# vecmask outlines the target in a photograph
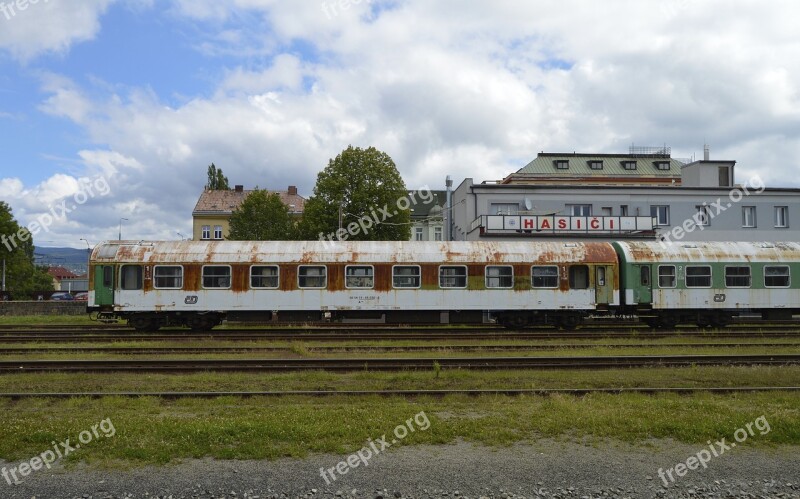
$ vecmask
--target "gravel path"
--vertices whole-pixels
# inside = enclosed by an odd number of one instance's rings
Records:
[[[35,471],[19,485],[10,485],[0,478],[0,498],[16,499],[47,498],[263,498],[303,497],[312,499],[348,497],[393,499],[403,497],[423,498],[434,497],[452,499],[488,497],[507,499],[521,497],[587,498],[610,497],[693,497],[800,498],[800,448],[757,450],[741,446],[711,460],[707,469],[690,470],[667,488],[658,474],[658,468],[668,469],[698,453],[702,447],[656,441],[639,447],[614,442],[589,444],[542,441],[500,448],[490,448],[464,443],[442,446],[413,446],[390,449],[342,475],[335,471],[337,479],[327,476],[330,486],[321,476],[319,467],[334,468],[347,455],[316,455],[303,460],[285,459],[274,461],[235,461],[193,460],[170,466],[139,468],[127,471],[100,471],[83,467]]]

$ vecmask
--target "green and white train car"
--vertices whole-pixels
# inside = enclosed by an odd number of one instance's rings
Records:
[[[653,327],[671,327],[683,323],[720,327],[724,326],[741,313],[758,313],[768,320],[791,319],[793,314],[800,313],[800,243],[717,242],[705,243],[617,242],[613,243],[619,257],[623,311],[634,314]]]

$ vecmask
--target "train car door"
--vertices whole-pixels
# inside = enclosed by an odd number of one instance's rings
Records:
[[[634,304],[652,304],[652,282],[651,265],[634,265],[635,278],[638,282],[634,289]]]
[[[597,266],[595,271],[596,273],[595,285],[596,289],[596,303],[599,305],[607,305],[611,303],[613,299],[613,286],[614,280],[613,271],[613,267],[607,266]]]
[[[98,265],[95,269],[95,280],[94,284],[95,298],[95,305],[97,306],[114,304],[114,267],[111,265]]]

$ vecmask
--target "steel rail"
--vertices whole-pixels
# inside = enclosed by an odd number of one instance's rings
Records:
[[[607,344],[585,343],[534,344],[490,345],[414,345],[396,346],[374,345],[320,346],[308,346],[304,348],[309,352],[332,353],[341,352],[431,352],[446,350],[463,352],[480,351],[533,351],[567,349],[606,348],[614,349],[629,348],[735,348],[758,347],[785,348],[800,347],[800,342],[788,343],[740,342],[736,343],[623,343]],[[44,346],[42,347],[20,347],[0,348],[0,355],[13,355],[51,353],[69,353],[84,354],[91,353],[140,355],[149,354],[193,354],[226,353],[260,353],[293,352],[293,347],[287,346],[241,347],[237,346],[179,347],[60,347]]]
[[[800,354],[759,355],[684,355],[565,357],[442,357],[420,358],[335,358],[313,359],[305,358],[283,359],[164,359],[86,360],[0,360],[0,373],[60,371],[77,372],[185,372],[212,371],[281,372],[320,370],[336,372],[375,371],[429,370],[435,368],[481,370],[516,369],[591,369],[653,367],[680,367],[700,365],[734,365],[738,366],[775,365],[800,365]]]
[[[187,392],[44,392],[37,393],[29,392],[0,393],[0,399],[10,399],[14,400],[36,398],[54,399],[120,397],[153,397],[166,399],[236,397],[248,398],[253,397],[276,397],[299,396],[324,397],[337,396],[385,396],[418,397],[423,396],[442,397],[450,395],[485,396],[521,396],[525,395],[540,396],[562,395],[581,396],[600,394],[620,395],[628,393],[647,394],[652,395],[670,393],[689,395],[697,393],[729,394],[734,393],[777,392],[799,392],[800,386],[756,386],[754,387],[638,387],[616,388],[562,388],[540,389],[450,389],[438,390],[434,389],[424,390],[340,390],[247,391]]]
[[[63,334],[50,333],[34,334],[0,335],[0,344],[43,342],[48,343],[77,343],[135,341],[154,341],[158,342],[171,341],[179,342],[192,341],[298,341],[302,342],[383,341],[401,341],[405,340],[428,341],[453,341],[470,340],[474,341],[509,340],[547,340],[623,338],[660,339],[677,337],[688,338],[748,338],[800,338],[800,330],[778,332],[774,331],[765,332],[757,331],[719,332],[695,331],[647,332],[631,332],[579,333],[573,332],[545,333],[510,332],[487,334],[357,334],[246,334],[230,334],[223,332],[217,332],[204,334],[188,333],[166,334],[123,334],[101,335],[89,333]]]

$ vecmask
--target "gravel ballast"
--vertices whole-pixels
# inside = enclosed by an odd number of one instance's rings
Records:
[[[412,446],[393,448],[354,467],[339,465],[347,474],[336,472],[336,481],[327,473],[329,483],[321,476],[320,467],[331,469],[347,459],[347,455],[316,455],[303,459],[284,459],[273,461],[242,461],[190,460],[162,467],[151,466],[126,470],[101,470],[81,465],[34,472],[17,485],[0,482],[0,498],[174,498],[334,498],[338,497],[381,498],[480,498],[553,497],[557,498],[640,497],[800,498],[800,447],[784,447],[773,449],[739,447],[709,461],[706,469],[689,470],[666,487],[658,472],[661,467],[668,482],[666,470],[698,453],[703,447],[661,441],[635,446],[614,442],[589,443],[540,441],[534,443],[494,448],[462,443],[439,446]],[[0,463],[5,468],[19,463]]]

